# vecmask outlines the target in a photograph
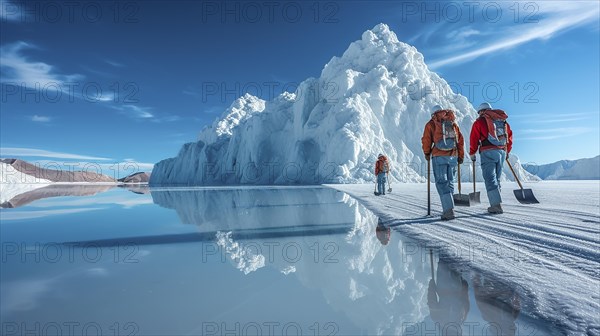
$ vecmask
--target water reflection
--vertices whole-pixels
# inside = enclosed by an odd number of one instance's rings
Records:
[[[95,321],[104,327],[133,320],[139,327],[138,334],[200,334],[216,326],[221,334],[239,324],[238,335],[247,323],[297,323],[305,334],[342,334],[415,335],[426,334],[457,335],[464,331],[467,324],[479,323],[480,328],[470,335],[481,334],[484,324],[495,323],[507,330],[518,325],[518,295],[493,279],[478,275],[472,278],[416,242],[396,232],[380,219],[348,195],[331,189],[310,187],[306,188],[236,188],[172,190],[166,189],[150,190],[150,195],[139,195],[115,189],[116,196],[151,198],[159,206],[129,208],[119,231],[108,229],[106,218],[116,210],[112,207],[85,217],[85,236],[60,240],[65,257],[57,261],[42,257],[40,261],[23,263],[18,254],[8,256],[1,275],[1,294],[16,293],[37,283],[44,286],[25,304],[2,300],[0,306],[2,321]],[[38,235],[64,230],[64,221],[48,220],[40,225]],[[14,240],[13,225],[3,231],[2,242]],[[469,305],[469,291],[475,295],[476,305]]]
[[[309,231],[313,229],[322,230],[331,227],[352,227],[355,223],[356,217],[349,203],[356,203],[353,199],[341,192],[327,188],[308,187],[304,188],[275,188],[271,187],[255,188],[227,188],[209,189],[205,188],[184,190],[160,189],[151,189],[151,195],[154,203],[166,208],[175,210],[183,224],[196,224],[200,231],[244,230],[253,229],[265,231]]]
[[[37,185],[30,185],[29,188],[22,184],[4,184],[2,187],[2,193],[11,194],[10,199],[0,204],[0,208],[18,208],[39,200],[50,198],[72,196],[92,196],[106,192],[116,187],[125,189],[137,194],[149,194],[150,192],[148,185],[138,184],[122,184],[118,185],[114,184],[52,184],[41,187]]]
[[[375,230],[377,239],[379,240],[382,245],[387,245],[389,242],[391,234],[391,228],[388,226],[384,225],[382,219],[378,217],[378,221],[377,226]]]
[[[16,208],[24,206],[38,200],[55,197],[68,196],[90,196],[105,192],[115,187],[115,185],[68,185],[54,184],[17,194],[9,200],[1,204],[0,205],[1,208]],[[8,189],[3,191],[8,193]],[[9,186],[5,186],[6,189]]]
[[[437,272],[434,272],[433,259],[433,255],[430,251],[432,279],[429,282],[428,288],[427,301],[431,318],[435,323],[442,335],[462,335],[463,325],[470,309],[470,305],[468,295],[468,283],[458,272],[449,268],[449,266],[440,259],[437,266]],[[437,273],[437,278],[433,275]]]
[[[475,274],[472,280],[474,291],[475,300],[483,318],[489,323],[489,335],[493,335],[512,336],[516,334],[517,328],[515,322],[520,313],[521,308],[520,297],[517,291],[496,279],[487,277],[480,274]]]

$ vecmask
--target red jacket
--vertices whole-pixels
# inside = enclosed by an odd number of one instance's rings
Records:
[[[481,152],[492,149],[505,149],[509,154],[512,148],[513,138],[512,131],[508,123],[506,125],[507,139],[506,146],[484,145],[480,144],[483,140],[487,139],[488,133],[488,127],[485,118],[479,117],[474,123],[471,130],[470,137],[470,146],[469,155],[474,155],[478,150]]]
[[[375,173],[376,177],[380,172],[385,172],[385,173],[389,172],[389,165],[387,159],[388,158],[382,157],[380,160],[379,158],[375,165]]]

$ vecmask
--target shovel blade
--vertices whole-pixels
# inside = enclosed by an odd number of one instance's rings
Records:
[[[533,194],[533,193],[531,189],[518,189],[513,191],[515,196],[520,203],[523,204],[535,204],[539,203],[539,202]]]
[[[472,192],[474,193],[469,193],[469,199],[471,203],[481,203],[480,196],[480,192]]]
[[[455,206],[470,206],[470,199],[468,195],[464,194],[454,194],[453,197]]]
[[[392,188],[390,186],[390,189],[389,187],[387,191],[391,193],[392,192]]]

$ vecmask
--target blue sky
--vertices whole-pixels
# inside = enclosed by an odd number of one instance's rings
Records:
[[[426,63],[475,105],[486,99],[507,111],[517,139],[514,148],[524,162],[542,163],[600,155],[600,84],[599,5],[598,1],[478,2],[379,2],[375,1],[273,2],[162,1],[102,2],[23,2],[0,0],[0,55],[1,67],[0,156],[50,162],[94,162],[104,170],[115,170],[114,162],[149,170],[152,163],[176,155],[182,143],[194,141],[202,127],[211,123],[233,100],[247,91],[264,99],[269,99],[309,77],[316,77],[332,56],[341,55],[352,41],[359,39],[363,32],[381,22],[388,24],[401,41],[414,45],[425,57]]]

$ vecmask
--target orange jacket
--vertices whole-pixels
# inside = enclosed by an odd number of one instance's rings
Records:
[[[376,177],[380,172],[385,172],[385,173],[389,172],[389,164],[386,157],[385,156],[377,160],[375,167],[375,173]]]
[[[457,136],[457,148],[451,151],[445,151],[437,149],[434,145],[434,140],[435,122],[431,119],[425,126],[425,127],[422,139],[422,148],[425,156],[456,156],[461,159],[464,158],[464,141],[463,136],[458,126],[456,126]]]

